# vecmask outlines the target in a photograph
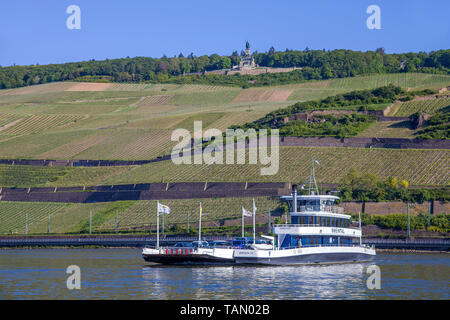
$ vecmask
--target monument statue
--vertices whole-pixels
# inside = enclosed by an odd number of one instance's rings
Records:
[[[246,48],[245,53],[242,57],[240,62],[239,69],[252,69],[256,67],[255,61],[250,52],[250,45],[249,41],[246,41]]]

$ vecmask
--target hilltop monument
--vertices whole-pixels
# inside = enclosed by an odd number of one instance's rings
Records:
[[[246,43],[246,49],[243,56],[242,55],[239,67],[240,70],[247,69],[251,69],[256,68],[255,60],[254,59],[250,52],[250,44],[247,40]]]

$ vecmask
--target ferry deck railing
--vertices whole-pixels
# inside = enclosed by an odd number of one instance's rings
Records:
[[[350,225],[348,226],[332,226],[317,224],[277,224],[273,226],[276,227],[287,227],[291,228],[304,227],[326,227],[337,228],[352,229],[359,230],[359,227],[355,227]]]
[[[376,247],[374,245],[362,244],[351,243],[353,244],[315,244],[303,245],[293,246],[283,247],[279,247],[278,250],[297,249],[305,248],[318,247],[357,247],[370,248],[374,248]]]

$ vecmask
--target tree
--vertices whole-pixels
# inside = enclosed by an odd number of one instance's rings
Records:
[[[376,49],[376,53],[381,54],[379,55],[384,55],[385,53],[385,48],[381,47]]]
[[[393,188],[397,188],[398,186],[398,179],[394,177],[389,177],[386,182],[386,185],[389,187]]]
[[[324,79],[334,78],[332,77],[334,76],[332,70],[328,65],[323,65],[321,69],[321,77]]]
[[[404,180],[401,180],[400,185],[402,188],[407,189],[409,185],[408,181]]]
[[[234,51],[231,56],[231,61],[232,65],[238,65],[240,61],[240,59],[239,55],[237,51]]]
[[[275,49],[273,46],[269,49],[268,54],[268,55],[272,55],[275,54]]]

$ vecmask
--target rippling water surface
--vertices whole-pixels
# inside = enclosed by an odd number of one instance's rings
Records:
[[[0,299],[450,299],[450,255],[443,253],[379,253],[372,263],[304,266],[214,266],[204,267],[148,265],[141,257],[141,249],[15,249],[11,250],[0,250]],[[81,270],[81,290],[68,290],[66,284],[67,279],[66,268],[70,265],[78,265]],[[381,272],[381,290],[368,290],[366,283],[368,278],[367,267],[372,264],[379,265]]]

